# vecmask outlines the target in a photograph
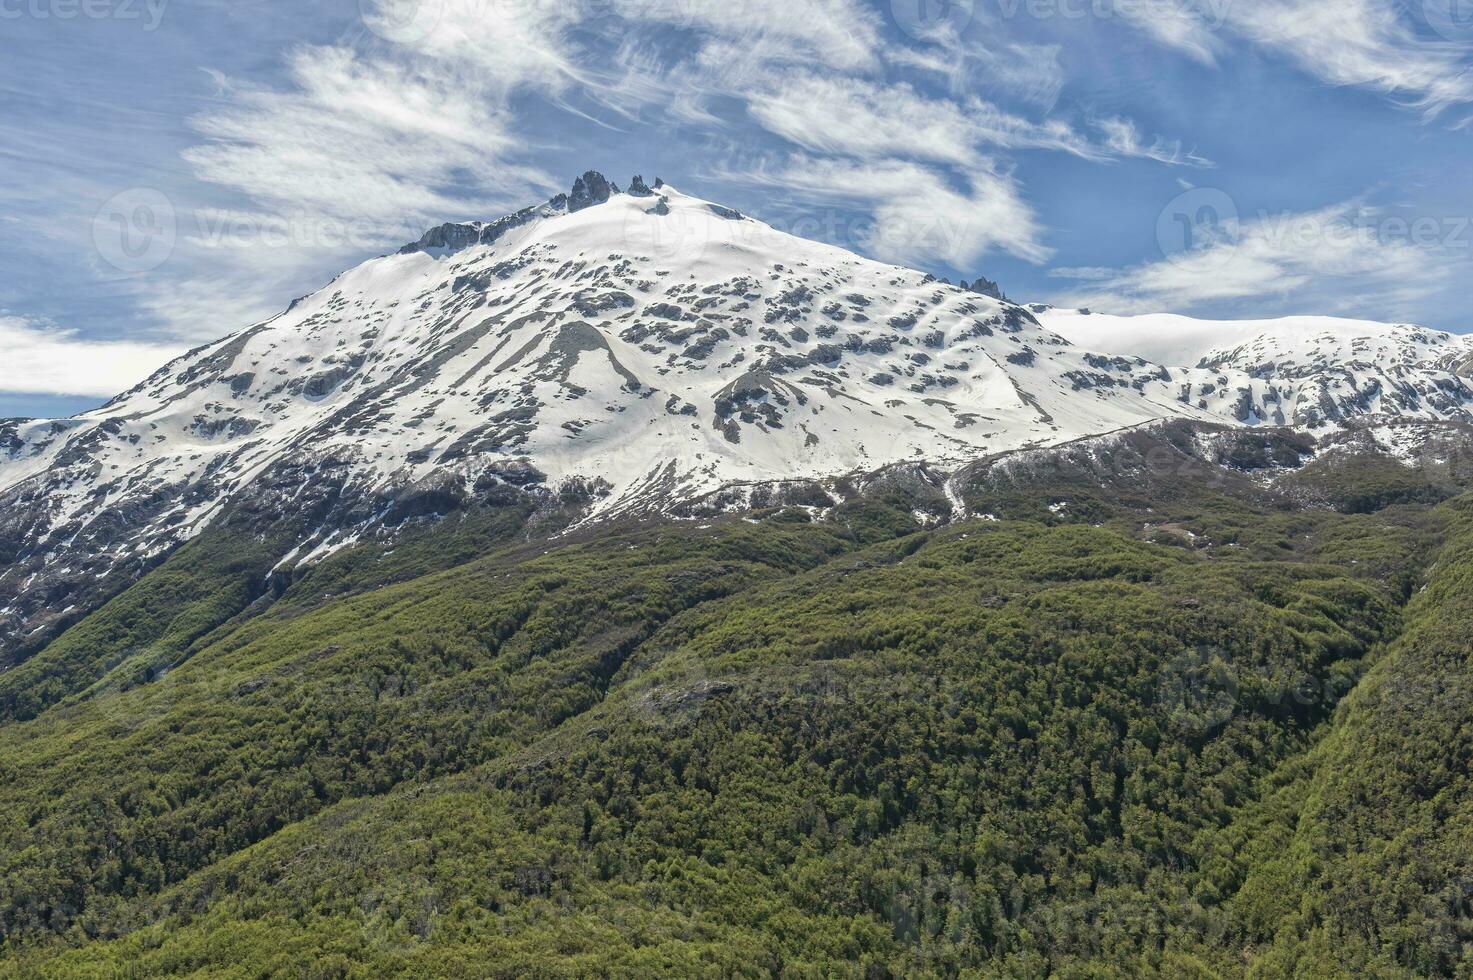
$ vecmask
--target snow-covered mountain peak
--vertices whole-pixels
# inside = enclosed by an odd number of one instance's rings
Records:
[[[323,517],[320,546],[339,546],[361,525],[393,518],[395,500],[424,485],[451,502],[505,488],[595,488],[594,515],[661,509],[734,484],[825,478],[913,459],[947,464],[1025,445],[1044,445],[1176,414],[1211,415],[1180,403],[1162,370],[1140,359],[1097,355],[1076,349],[1015,305],[786,233],[666,185],[632,181],[628,192],[586,174],[570,193],[496,221],[444,225],[400,252],[363,262],[277,316],[183,356],[101,409],[66,420],[0,423],[0,543],[8,547],[0,591],[20,589],[19,569],[47,564],[73,573],[157,552],[197,533],[240,499],[269,487],[272,500],[291,500],[329,483],[345,513]]]
[[[585,232],[590,228],[603,225],[605,234],[597,237],[607,241],[622,231],[625,224],[640,224],[643,218],[674,218],[663,223],[667,238],[688,237],[692,232],[678,227],[696,220],[703,229],[708,216],[738,221],[742,217],[728,208],[685,195],[657,178],[651,187],[641,175],[633,177],[626,192],[596,171],[589,171],[575,180],[571,192],[556,195],[543,204],[532,206],[492,221],[468,221],[447,223],[431,229],[419,240],[404,246],[399,253],[429,252],[439,256],[475,246],[496,244],[515,231],[610,204],[617,214],[601,213],[591,222],[567,226]]]
[[[1218,334],[1221,358],[1172,368],[1132,350],[1088,338],[977,287],[964,288],[785,233],[716,203],[636,178],[625,191],[589,172],[567,193],[498,220],[444,224],[396,253],[365,261],[275,317],[185,355],[103,408],[63,421],[0,422],[0,610],[0,641],[29,629],[25,602],[11,601],[34,575],[85,577],[128,560],[138,562],[196,534],[242,500],[263,512],[298,507],[315,523],[293,560],[324,554],[370,528],[482,497],[529,492],[589,500],[590,517],[668,509],[737,484],[821,480],[910,460],[950,467],[1008,449],[1050,445],[1168,417],[1319,426],[1354,413],[1381,411],[1428,418],[1459,415],[1473,396],[1450,365],[1385,366],[1413,349],[1455,357],[1446,335],[1397,334],[1363,349],[1354,336],[1288,353],[1244,337]],[[1375,370],[1327,365],[1346,350]]]

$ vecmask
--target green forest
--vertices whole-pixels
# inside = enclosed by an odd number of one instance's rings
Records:
[[[1128,468],[1021,473],[968,488],[968,518],[939,522],[937,492],[884,481],[824,513],[779,505],[745,514],[555,530],[548,517],[504,506],[469,510],[342,553],[269,589],[258,589],[282,549],[211,530],[0,678],[0,977],[629,977],[1473,978],[1473,494],[1421,473],[1348,457],[1271,486],[1242,467],[1180,467],[1153,481]]]

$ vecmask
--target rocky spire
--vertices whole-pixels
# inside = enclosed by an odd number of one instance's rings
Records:
[[[989,296],[1002,301],[1006,301],[1006,297],[1002,292],[998,284],[982,276],[978,276],[976,280],[970,283],[964,279],[959,284],[961,289]]]
[[[618,193],[618,189],[596,171],[589,171],[576,180],[568,199],[568,211],[574,212],[607,202],[612,194]]]

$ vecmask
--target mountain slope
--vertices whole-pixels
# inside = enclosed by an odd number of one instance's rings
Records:
[[[1036,316],[1003,299],[782,233],[724,207],[636,178],[625,193],[589,172],[566,194],[497,221],[442,225],[397,253],[365,262],[272,319],[191,352],[99,410],[69,419],[0,423],[0,665],[23,658],[180,545],[228,519],[243,533],[282,544],[264,572],[285,575],[366,537],[484,500],[516,498],[533,507],[582,509],[573,519],[670,512],[701,500],[744,501],[750,484],[827,482],[814,501],[843,499],[835,478],[921,460],[945,472],[1000,452],[1049,445],[1167,418],[1324,429],[1362,416],[1469,419],[1468,347],[1461,337],[1367,324],[1342,326],[1330,347],[1286,324],[1267,338],[1237,340],[1249,327],[1211,327],[1234,345],[1180,368],[1118,350],[1108,334],[1082,332],[1090,317]]]
[[[1017,446],[1051,443],[1197,409],[1176,404],[1163,370],[1138,359],[1104,357],[1076,350],[1011,304],[789,235],[664,186],[619,193],[590,173],[569,194],[496,223],[443,226],[400,253],[366,262],[271,320],[190,353],[101,409],[73,419],[0,424],[0,644],[15,645],[108,568],[140,567],[250,498],[253,508],[284,511],[327,486],[353,506],[308,529],[289,563],[317,557],[402,514],[394,504],[410,491],[430,510],[503,488],[592,491],[594,514],[657,510],[733,483],[831,476],[919,458],[942,464]],[[48,595],[44,609],[20,593]]]
[[[1342,759],[1358,766],[1313,812],[1349,807],[1379,837],[1409,808],[1436,834],[1461,788],[1460,697],[1436,698],[1438,715],[1398,706],[1397,742],[1382,746],[1360,715],[1392,678],[1416,681],[1427,624],[1466,578],[1467,503],[1349,515],[1293,503],[1230,468],[1192,467],[1171,484],[1138,479],[1137,465],[1200,446],[1180,424],[1154,448],[1143,433],[1089,440],[1096,469],[1050,449],[961,490],[979,505],[1109,483],[1139,495],[1087,513],[920,528],[906,499],[885,502],[897,531],[870,540],[851,504],[817,521],[789,508],[744,519],[611,524],[545,545],[498,549],[445,571],[351,598],[307,572],[268,614],[229,627],[150,680],[114,675],[25,722],[0,722],[0,976],[251,974],[368,976],[689,975],[1275,977],[1286,960],[1321,975],[1430,976],[1459,968],[1457,882],[1423,860],[1406,879],[1343,860],[1324,875],[1313,855],[1346,842],[1290,820],[1276,789],[1305,793],[1295,773],[1324,753],[1331,785]],[[1432,762],[1381,807],[1365,786],[1409,746]],[[1339,736],[1337,704],[1369,670],[1374,685],[1352,698],[1352,725]],[[1461,638],[1450,625],[1430,659],[1453,672]],[[1285,879],[1275,844],[1299,833]],[[1413,633],[1399,640],[1410,595]]]

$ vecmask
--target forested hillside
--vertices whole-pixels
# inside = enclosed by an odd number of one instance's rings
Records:
[[[1447,476],[1348,455],[1277,480],[1254,469],[1295,445],[1235,446],[1230,466],[1187,458],[1173,434],[1121,443],[1107,461],[1059,453],[972,472],[960,514],[927,483],[901,472],[827,513],[782,506],[704,520],[631,522],[555,534],[556,518],[487,509],[427,523],[392,544],[345,551],[293,581],[260,589],[249,549],[204,537],[0,680],[0,976],[541,976],[1412,977],[1473,975],[1473,498]]]

